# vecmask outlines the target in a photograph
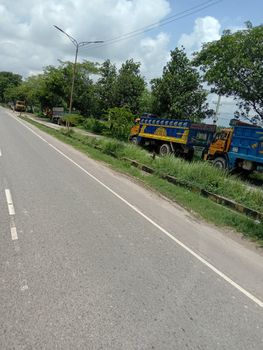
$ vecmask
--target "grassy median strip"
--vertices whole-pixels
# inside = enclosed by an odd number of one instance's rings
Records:
[[[263,192],[258,190],[250,190],[245,187],[243,182],[228,175],[212,167],[208,164],[200,162],[189,164],[179,159],[170,157],[153,160],[149,155],[149,153],[138,147],[111,139],[107,139],[99,140],[95,138],[81,135],[72,131],[60,130],[55,130],[40,124],[25,117],[23,119],[36,126],[40,129],[54,136],[64,142],[87,154],[91,157],[109,164],[112,168],[137,178],[146,185],[180,204],[190,211],[194,212],[203,218],[219,226],[228,227],[240,232],[263,245],[263,222],[259,223],[243,215],[238,214],[211,201],[210,200],[179,186],[172,185],[158,176],[161,174],[168,174],[189,181],[198,186],[237,201],[251,208],[262,212],[263,205]],[[155,169],[156,174],[152,175],[145,175],[139,170],[131,166],[120,158],[124,157],[131,158]],[[99,146],[100,150],[94,148]]]

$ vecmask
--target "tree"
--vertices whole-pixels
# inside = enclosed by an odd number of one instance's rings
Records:
[[[204,79],[212,86],[211,91],[221,95],[232,96],[237,100],[239,108],[247,115],[252,110],[258,114],[263,120],[263,29],[263,25],[256,27],[252,27],[251,22],[246,22],[248,28],[232,33],[228,30],[224,32],[220,40],[204,44],[201,51],[195,54],[194,64],[200,67],[204,74]]]
[[[152,112],[153,104],[153,97],[151,91],[146,87],[143,92],[139,100],[139,112],[140,114],[145,113],[150,113]]]
[[[35,90],[34,96],[35,96],[42,109],[55,107],[56,106],[61,106],[67,109],[69,102],[70,92],[72,80],[72,73],[73,71],[71,62],[64,62],[60,61],[60,65],[58,67],[48,66],[44,68],[44,73],[37,76],[34,81],[35,82],[35,86],[28,84],[34,82],[29,80],[25,82],[29,90]],[[94,85],[90,75],[98,73],[97,64],[91,62],[85,61],[82,63],[78,63],[76,72],[74,93],[73,100],[73,106],[83,114],[86,115],[92,113],[94,101]]]
[[[181,119],[186,118],[188,119],[199,120],[205,117],[209,112],[207,108],[206,98],[207,94],[201,84],[201,78],[197,70],[192,66],[190,61],[187,57],[184,49],[179,49],[177,48],[171,52],[171,59],[163,69],[163,74],[161,78],[153,79],[151,82],[153,98],[153,112],[158,114]]]
[[[4,95],[6,90],[9,88],[17,86],[22,83],[22,76],[18,74],[15,74],[11,72],[7,72],[4,71],[0,72],[0,102],[4,102]],[[9,102],[10,101],[5,101],[5,102]]]
[[[116,97],[116,106],[121,107],[125,106],[129,108],[133,113],[137,113],[139,111],[140,103],[140,99],[143,92],[145,88],[145,83],[143,79],[140,74],[140,63],[134,61],[131,59],[123,63],[118,73],[116,84],[116,91],[115,89]]]
[[[107,61],[103,62],[99,71],[101,76],[96,85],[99,102],[100,110],[102,111],[106,111],[110,108],[112,108],[115,106],[116,96],[116,89],[117,71],[116,66],[109,61],[111,60],[105,60]]]
[[[6,89],[4,95],[4,99],[6,102],[9,101],[22,100],[26,102],[27,106],[30,106],[32,110],[34,105],[35,106],[39,106],[39,96],[43,82],[42,75],[36,75],[28,78],[19,85],[17,86],[11,86]]]
[[[97,108],[98,110],[95,85],[93,81],[90,76],[93,75],[99,74],[98,63],[94,63],[89,61],[85,61],[77,64],[73,101],[73,106],[82,114],[86,116],[92,116],[98,113]],[[72,64],[68,61],[64,68],[64,74],[70,78],[70,83],[68,87],[72,86],[71,85],[72,73]]]
[[[42,109],[48,108],[52,108],[56,106],[62,106],[66,108],[68,103],[69,98],[70,84],[70,78],[69,74],[66,69],[63,68],[64,62],[59,67],[49,66],[45,67],[43,75],[42,74],[43,83],[39,92],[39,101]]]

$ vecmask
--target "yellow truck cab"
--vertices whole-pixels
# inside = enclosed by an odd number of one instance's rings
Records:
[[[234,119],[229,124],[234,127],[223,129],[217,133],[210,144],[208,149],[205,153],[204,160],[212,161],[215,166],[222,169],[227,169],[230,171],[241,171],[246,173],[250,173],[262,167],[263,165],[263,128],[257,125],[250,124]]]
[[[137,143],[137,135],[139,134],[140,128],[140,118],[136,118],[134,121],[134,125],[132,127],[130,131],[130,138],[131,142],[135,143],[136,145]]]
[[[15,111],[21,112],[25,112],[26,110],[26,106],[25,101],[21,101],[17,100],[14,107]]]
[[[219,168],[225,169],[227,165],[226,162],[225,154],[229,151],[233,132],[233,129],[229,128],[225,128],[218,132],[216,134],[208,149],[207,153],[204,156],[204,160],[208,160],[212,161],[215,166]]]

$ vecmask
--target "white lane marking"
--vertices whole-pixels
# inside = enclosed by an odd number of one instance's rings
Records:
[[[11,235],[12,240],[17,240],[18,238],[17,231],[14,219],[14,217],[12,216],[10,221],[10,225]]]
[[[181,247],[214,272],[236,289],[258,305],[263,309],[263,301],[262,301],[245,289],[222,272],[213,265],[199,255],[170,233],[165,229],[159,225],[140,210],[133,205],[105,184],[69,157],[38,134],[28,126],[18,119],[13,116],[12,117],[16,120],[35,135],[64,157],[85,173],[91,178],[102,186],[136,212],[171,239]]]
[[[5,189],[6,198],[8,207],[9,215],[15,215],[15,211],[12,199],[11,193],[9,189]]]
[[[0,148],[0,158],[2,156],[2,152]]]

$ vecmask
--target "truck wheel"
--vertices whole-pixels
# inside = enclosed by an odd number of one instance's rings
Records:
[[[138,141],[136,136],[132,136],[134,137],[131,137],[130,142],[136,145],[138,145]]]
[[[227,163],[225,158],[222,157],[218,157],[214,159],[213,164],[216,168],[222,169],[226,169],[227,167]]]
[[[165,156],[171,154],[171,148],[169,144],[162,144],[159,149],[159,152],[160,156]]]

